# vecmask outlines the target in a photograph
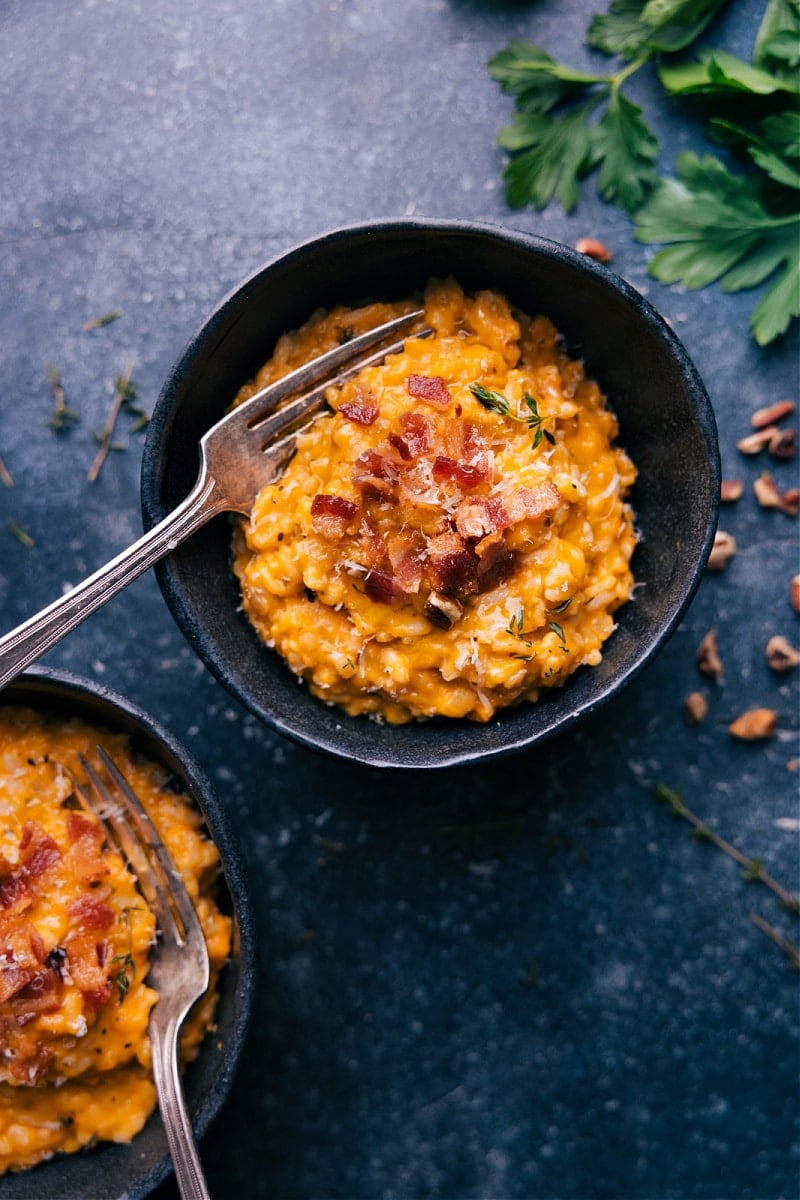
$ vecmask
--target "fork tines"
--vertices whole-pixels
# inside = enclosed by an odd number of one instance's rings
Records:
[[[73,780],[74,792],[83,807],[100,819],[110,843],[117,847],[135,875],[143,895],[154,914],[160,932],[181,943],[187,940],[188,931],[199,922],[192,902],[168,851],[144,807],[110,756],[99,745],[95,750],[103,770],[103,777],[83,755],[79,758],[91,787],[86,787]]]

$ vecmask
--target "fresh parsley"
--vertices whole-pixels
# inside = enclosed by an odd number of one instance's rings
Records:
[[[624,208],[635,220],[637,240],[661,246],[650,261],[649,272],[660,281],[697,289],[718,281],[727,292],[766,286],[749,322],[755,339],[764,346],[779,336],[800,313],[800,103],[800,0],[768,0],[749,64],[722,49],[705,50],[694,58],[681,56],[710,25],[729,0],[612,0],[606,12],[596,15],[586,27],[585,44],[620,61],[618,71],[593,73],[574,70],[531,42],[515,40],[491,59],[487,69],[516,104],[512,122],[500,131],[497,141],[511,154],[504,171],[508,202],[516,208],[531,204],[540,209],[556,200],[569,213],[577,205],[582,181],[593,174],[601,197]],[[624,92],[630,76],[652,61],[666,97],[697,97],[708,119],[707,136],[730,154],[729,163],[710,155],[680,154],[673,178],[658,172],[659,143],[640,108]]]

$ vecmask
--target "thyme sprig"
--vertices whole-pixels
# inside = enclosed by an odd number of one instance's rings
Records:
[[[110,311],[95,318],[87,320],[83,324],[83,330],[89,331],[105,327],[118,319],[120,315],[117,311]]]
[[[7,521],[7,529],[20,543],[28,548],[34,547],[35,543],[33,538],[15,519],[11,518]]]
[[[50,363],[47,368],[48,377],[54,396],[55,406],[48,423],[51,429],[57,433],[65,432],[80,420],[79,416],[66,402],[64,390],[60,380],[58,371],[54,364]]]
[[[118,991],[120,1004],[123,1003],[136,977],[136,965],[133,954],[132,930],[130,916],[131,911],[142,911],[138,906],[130,906],[123,909],[121,918],[127,928],[128,945],[125,953],[115,955],[111,960],[112,964],[120,963],[120,968],[113,979]]]
[[[537,401],[528,390],[522,399],[530,412],[521,415],[515,411],[507,397],[497,390],[489,390],[478,383],[474,383],[470,385],[471,394],[486,408],[509,419],[523,423],[534,433],[532,448],[537,450],[543,439],[552,445],[556,444],[554,435],[543,426],[543,417],[539,414]]]
[[[680,794],[660,781],[653,785],[653,794],[670,809],[673,814],[687,821],[693,827],[695,838],[708,841],[734,861],[742,868],[742,878],[748,882],[759,882],[773,892],[785,910],[794,917],[800,917],[800,898],[787,890],[766,871],[759,859],[747,855],[715,831],[686,805]],[[800,950],[760,918],[754,915],[750,917],[758,927],[783,949],[795,966],[800,965]]]
[[[113,440],[120,414],[124,411],[135,418],[132,428],[132,432],[137,432],[147,424],[149,418],[146,412],[134,404],[138,390],[132,378],[133,364],[129,364],[123,373],[115,379],[113,397],[109,412],[102,430],[94,436],[99,448],[87,476],[88,482],[92,483],[96,481],[110,451],[123,449],[124,445]]]

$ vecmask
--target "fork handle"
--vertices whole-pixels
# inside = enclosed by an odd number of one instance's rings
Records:
[[[162,1032],[155,1024],[151,1024],[150,1032],[153,1056],[153,1068],[160,1109],[176,1177],[182,1200],[211,1200],[184,1101],[178,1061],[178,1030],[180,1022],[175,1020]]]
[[[213,478],[203,472],[187,498],[152,529],[106,564],[40,612],[0,638],[0,690],[80,623],[155,563],[180,544],[205,522],[228,507],[220,495]]]

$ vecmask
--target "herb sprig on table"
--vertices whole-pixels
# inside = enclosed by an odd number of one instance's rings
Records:
[[[651,259],[648,271],[660,281],[699,289],[717,281],[729,292],[767,285],[750,318],[752,334],[764,346],[782,334],[800,311],[800,0],[768,0],[749,64],[722,49],[705,50],[693,58],[679,57],[710,25],[729,0],[613,0],[606,12],[594,17],[585,31],[586,45],[621,60],[617,72],[593,74],[575,70],[528,41],[514,41],[489,60],[489,72],[515,100],[515,114],[497,140],[512,155],[504,173],[509,203],[516,208],[531,204],[540,209],[555,199],[569,213],[577,203],[582,182],[596,172],[599,195],[632,214],[637,240],[663,246]],[[623,91],[629,79],[649,62],[655,62],[666,97],[700,97],[708,119],[707,137],[727,150],[731,165],[712,155],[680,154],[673,178],[658,173],[659,144],[641,109]]]

